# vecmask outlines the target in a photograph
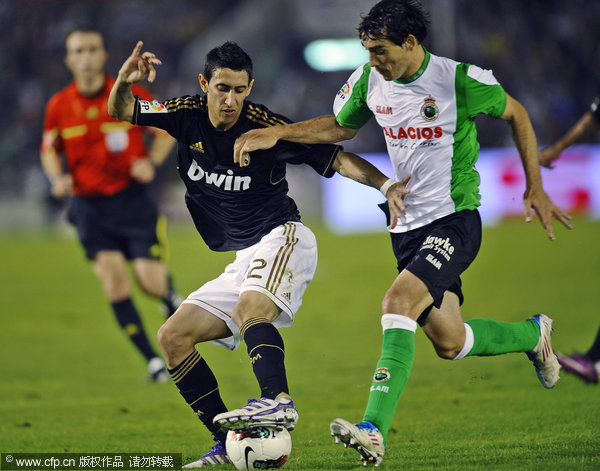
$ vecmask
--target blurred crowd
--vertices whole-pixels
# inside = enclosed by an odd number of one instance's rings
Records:
[[[45,105],[50,96],[68,84],[71,76],[63,64],[65,35],[75,23],[92,23],[104,32],[110,56],[108,71],[114,75],[139,38],[164,61],[156,82],[149,87],[160,99],[199,92],[196,75],[202,70],[206,51],[226,40],[235,40],[254,58],[256,82],[250,99],[297,120],[330,113],[334,95],[351,71],[321,73],[310,69],[303,59],[303,48],[311,40],[321,38],[354,37],[361,14],[367,12],[376,0],[1,0],[0,5],[0,68],[0,93],[5,112],[0,115],[0,196],[16,197],[44,183],[38,178],[28,184],[31,174],[39,175],[39,148]],[[549,143],[568,128],[587,108],[599,90],[600,74],[600,0],[423,0],[432,18],[431,33],[425,44],[432,52],[491,69],[508,92],[524,104],[530,113],[540,144]],[[481,118],[479,128],[481,147],[501,147],[510,143],[506,127],[499,121]],[[347,148],[356,152],[385,151],[379,130],[371,122]]]

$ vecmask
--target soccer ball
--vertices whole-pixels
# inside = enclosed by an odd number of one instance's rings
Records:
[[[230,430],[227,435],[226,442],[226,449],[230,460],[237,470],[273,469],[283,467],[290,455],[292,444],[290,433],[285,429],[279,430],[262,426],[257,426],[237,431]]]

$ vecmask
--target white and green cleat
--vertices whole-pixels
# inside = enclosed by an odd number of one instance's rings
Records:
[[[532,351],[527,353],[528,358],[531,360],[535,367],[536,373],[540,381],[544,387],[549,389],[554,387],[560,378],[559,375],[560,365],[556,356],[551,347],[551,337],[553,320],[543,314],[538,314],[528,319],[536,321],[540,329],[540,338],[537,345]]]
[[[361,460],[365,467],[372,463],[377,468],[382,461],[385,451],[384,439],[378,428],[369,421],[365,421],[355,424],[340,418],[338,418],[331,422],[330,427],[331,434],[334,438],[336,443],[343,443],[344,447],[349,447],[353,448],[360,454]]]

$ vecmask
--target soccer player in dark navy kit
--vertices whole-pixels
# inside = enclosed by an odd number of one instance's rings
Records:
[[[173,288],[165,265],[160,257],[164,252],[164,240],[158,241],[157,228],[165,226],[163,219],[159,221],[157,208],[147,192],[146,184],[153,180],[156,166],[161,165],[174,146],[174,140],[163,131],[131,126],[113,119],[108,115],[106,102],[114,80],[103,70],[108,57],[101,33],[90,26],[79,26],[70,31],[65,40],[66,52],[65,63],[74,76],[73,82],[50,99],[46,112],[41,153],[42,166],[51,183],[53,196],[60,198],[72,195],[68,217],[76,227],[80,240],[109,301],[119,324],[148,362],[147,368],[151,380],[164,382],[169,378],[163,361],[152,347],[144,330],[141,318],[131,298],[131,285],[127,264],[131,260],[135,279],[145,293],[163,301],[163,306],[168,316],[174,312],[181,300]],[[152,94],[139,85],[136,92],[152,100]],[[152,145],[148,150],[145,140],[149,133],[153,135]],[[66,165],[61,161],[64,154]]]
[[[248,130],[289,123],[288,119],[246,99],[253,85],[251,59],[237,44],[229,42],[208,52],[203,74],[199,74],[199,83],[205,95],[187,96],[162,102],[149,102],[133,95],[132,84],[145,78],[153,82],[159,61],[150,51],[140,55],[142,45],[140,41],[122,67],[109,99],[109,114],[135,124],[155,126],[166,130],[177,139],[179,172],[187,188],[186,203],[197,229],[209,247],[217,251],[236,250],[236,258],[218,278],[207,283],[188,297],[174,315],[161,327],[158,336],[170,373],[181,394],[211,432],[217,443],[208,453],[187,467],[197,467],[229,463],[224,447],[226,429],[246,428],[250,423],[294,429],[298,415],[288,389],[284,361],[284,344],[277,328],[291,325],[316,268],[317,250],[314,234],[300,222],[300,216],[294,201],[287,195],[286,164],[306,164],[325,177],[331,177],[335,172],[381,190],[385,195],[392,182],[368,162],[333,145],[306,145],[282,142],[272,149],[246,154],[238,166],[233,159],[233,146],[237,137]],[[239,409],[228,411],[220,396],[217,381],[209,366],[195,349],[197,343],[210,341],[230,349],[235,348],[244,340],[263,397]],[[393,212],[402,213],[404,190],[398,184],[395,191],[389,191],[388,200]]]

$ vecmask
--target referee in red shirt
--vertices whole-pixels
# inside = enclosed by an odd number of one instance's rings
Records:
[[[148,193],[146,184],[154,180],[155,170],[170,154],[175,141],[165,132],[159,129],[138,127],[112,119],[107,112],[107,100],[114,81],[105,71],[105,65],[108,57],[101,32],[89,26],[81,26],[67,33],[65,65],[73,74],[73,82],[53,96],[47,104],[41,149],[41,160],[44,171],[51,183],[52,194],[58,198],[71,197],[68,218],[76,227],[80,241],[111,305],[120,325],[147,361],[149,378],[154,381],[165,381],[169,378],[163,361],[150,344],[138,312],[131,299],[132,287],[126,262],[131,261],[136,281],[144,292],[162,301],[168,315],[173,314],[182,299],[174,290],[168,271],[161,259],[164,249],[165,224]],[[138,86],[136,93],[150,101],[154,98],[145,88]],[[153,137],[152,145],[148,150],[144,141],[149,132]]]

